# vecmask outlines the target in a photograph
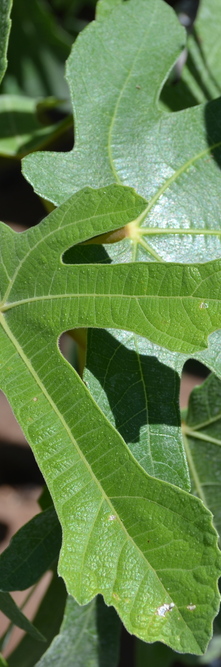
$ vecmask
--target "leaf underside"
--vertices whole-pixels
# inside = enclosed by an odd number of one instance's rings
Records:
[[[63,621],[59,633],[54,639],[48,650],[37,664],[36,667],[50,667],[54,663],[58,667],[63,667],[64,663],[68,667],[83,667],[87,666],[94,667],[117,667],[118,662],[120,623],[119,618],[113,609],[109,610],[104,604],[100,597],[85,607],[79,607],[73,598],[70,595],[67,600]]]

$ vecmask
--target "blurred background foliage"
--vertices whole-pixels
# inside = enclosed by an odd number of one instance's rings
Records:
[[[0,88],[0,182],[1,220],[29,227],[39,222],[45,214],[45,207],[21,174],[21,160],[24,155],[37,149],[70,150],[73,145],[73,129],[72,110],[69,91],[65,78],[65,62],[70,52],[72,44],[79,32],[94,18],[96,0],[30,0],[14,0],[11,16],[12,22],[8,51],[8,67]]]

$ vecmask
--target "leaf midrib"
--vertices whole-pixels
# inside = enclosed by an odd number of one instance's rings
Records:
[[[126,530],[114,506],[104,491],[99,481],[95,475],[90,465],[81,450],[68,425],[53,400],[48,393],[42,381],[30,362],[8,326],[6,323],[1,321],[4,320],[0,312],[0,321],[6,333],[28,369],[32,375],[36,383],[37,384],[61,422],[69,437],[75,446],[80,458],[84,463],[95,483],[98,487],[104,500],[106,500],[108,504],[117,516],[119,520],[121,527],[126,534],[127,538],[131,540],[142,556],[146,563],[148,562],[139,548]],[[134,458],[120,434],[118,432],[118,436],[127,450],[132,458]],[[109,424],[100,408],[95,404],[104,419]],[[137,465],[146,477],[146,474],[141,467],[138,462],[134,459]],[[84,390],[89,393],[85,385],[84,386]],[[157,505],[156,501],[150,501]],[[152,570],[154,568],[148,563]],[[82,382],[79,376],[79,382]],[[173,509],[172,511],[177,514]],[[93,398],[92,401],[94,404]]]
[[[197,471],[191,454],[189,446],[188,439],[184,432],[183,436],[184,446],[186,453],[187,459],[189,466],[194,482],[195,486],[198,496],[202,501],[207,508],[208,508],[207,503],[207,501],[203,491]]]
[[[183,428],[183,432],[185,435],[202,441],[209,442],[212,444],[216,444],[217,446],[221,446],[221,440],[218,439],[213,437],[208,434],[201,433],[199,430],[193,430],[186,425],[184,425]]]
[[[188,423],[184,422],[184,427],[190,428],[193,431],[201,429],[211,425],[212,424],[221,419],[221,412],[218,414],[203,422],[200,422],[196,424],[192,425],[189,426]]]
[[[138,349],[137,340],[135,336],[134,340],[137,362],[139,368],[142,385],[145,403],[146,419],[147,426],[149,423],[149,404],[147,392],[146,387],[141,360],[141,358]],[[146,435],[148,442],[148,453],[151,461],[153,473],[153,476],[155,476],[155,470],[156,462],[153,458],[151,445],[150,428],[148,428],[146,434]]]
[[[134,59],[118,97],[115,106],[108,133],[108,152],[111,169],[118,184],[123,184],[116,170],[112,153],[112,138],[113,130],[118,108],[124,91],[133,70],[138,57],[143,47],[143,43],[147,40],[147,37],[151,30],[152,25],[154,22],[155,15],[157,12],[157,6],[155,5],[154,13],[151,19],[148,30],[145,34]],[[212,151],[221,146],[221,141],[219,141],[210,146],[209,146],[186,162],[172,174],[172,176],[165,181],[163,185],[159,188],[155,195],[151,198],[147,207],[143,213],[142,217],[146,217],[146,216],[161,196],[177,178],[196,162]],[[157,125],[160,119],[168,118],[172,115],[164,111],[160,111],[155,103],[155,110],[158,114]],[[182,114],[181,110],[175,114]],[[186,108],[183,112],[187,113]],[[176,231],[175,233],[180,233]]]
[[[113,293],[100,293],[100,294],[93,292],[82,293],[78,292],[78,293],[57,294],[49,295],[43,295],[36,297],[32,297],[18,301],[9,303],[4,306],[0,307],[0,313],[6,312],[16,307],[31,303],[35,303],[40,301],[48,301],[62,299],[62,300],[67,299],[92,297],[97,299],[106,297],[110,297],[114,299],[120,298],[120,299],[143,300],[141,299],[175,300],[179,299],[183,301],[187,300],[202,301],[203,296],[195,296],[191,294],[187,295],[168,295],[148,294],[138,294],[134,295],[129,294]],[[216,298],[206,297],[207,302],[212,302],[217,303],[218,299]]]
[[[149,34],[157,12],[157,6],[155,3],[154,13],[151,19],[147,32],[146,32],[134,58],[131,66],[124,83],[117,98],[108,133],[108,153],[111,169],[118,184],[123,184],[116,170],[112,153],[112,140],[113,130],[118,108],[125,89],[140,53],[143,47],[143,43],[147,40],[148,33]],[[221,141],[219,141],[210,146],[209,146],[186,162],[178,169],[174,173],[170,178],[166,180],[156,193],[150,200],[148,205],[142,215],[142,219],[143,221],[155,204],[177,178],[189,168],[206,155],[221,146]],[[221,235],[221,232],[205,230],[174,230],[162,230],[158,228],[156,232],[150,231],[145,232],[150,235],[155,233],[158,234],[186,234],[205,234],[203,233],[214,235]],[[158,114],[157,124],[160,118],[164,119],[171,116],[171,114],[159,110],[155,102],[156,111]],[[155,259],[159,261],[163,261],[161,256],[150,246],[148,251],[152,254]],[[175,112],[181,114],[183,111]],[[186,113],[187,113],[187,110],[182,110]]]
[[[203,228],[172,228],[164,227],[166,228],[160,227],[141,227],[138,233],[142,236],[161,235],[185,235],[190,234],[188,235],[217,236],[221,236],[221,230],[219,229],[211,230]]]
[[[94,473],[90,465],[82,452],[69,427],[53,400],[48,393],[39,376],[26,356],[7,324],[2,326],[11,341],[38,385],[53,409],[59,418],[64,427],[77,450],[81,459],[82,459],[95,481],[95,482],[100,489],[105,500],[109,501],[110,497],[106,495],[104,490]],[[144,476],[148,478],[149,476],[139,464],[127,446],[121,435],[117,431],[117,434],[123,445],[133,460]],[[101,414],[105,421],[109,424],[109,422],[100,408],[94,401],[82,380],[78,376],[79,383],[83,384],[84,390],[89,396],[92,401]],[[165,506],[151,499],[151,502],[159,507],[165,508]],[[175,514],[176,517],[181,515],[174,510],[176,509],[169,508],[169,511]],[[142,496],[132,496],[132,497],[147,500],[149,500]],[[125,529],[123,523],[122,525],[127,535],[133,542],[133,540]],[[120,498],[131,498],[130,495],[120,496]],[[188,497],[189,494],[183,490],[179,492],[186,494]],[[0,312],[0,324],[2,318]],[[113,505],[112,508],[115,512],[115,508]],[[167,484],[167,482],[162,482],[162,484]],[[75,373],[74,369],[72,367],[73,373]],[[185,522],[185,517],[182,518]],[[120,518],[119,517],[120,523],[122,523]],[[190,520],[188,517],[188,519],[187,524]],[[134,543],[137,548],[140,548]],[[114,427],[112,426],[113,430],[115,431]]]

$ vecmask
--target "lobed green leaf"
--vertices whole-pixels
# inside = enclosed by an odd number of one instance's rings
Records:
[[[75,191],[87,185],[98,187],[115,182],[133,186],[148,202],[146,216],[120,247],[108,249],[117,255],[117,261],[135,259],[149,261],[151,257],[159,260],[189,262],[210,260],[220,256],[220,208],[219,204],[221,143],[220,100],[171,114],[161,110],[158,101],[163,84],[185,43],[185,33],[172,9],[160,0],[132,0],[117,4],[107,16],[92,23],[76,40],[67,65],[67,77],[72,97],[75,119],[75,144],[71,153],[40,153],[24,158],[24,174],[39,194],[57,204],[63,201]]]
[[[1,267],[1,387],[7,396],[39,463],[54,501],[63,532],[63,541],[59,569],[66,582],[68,590],[80,604],[85,604],[101,591],[107,605],[114,605],[128,630],[148,642],[159,640],[182,652],[202,653],[211,634],[211,621],[217,610],[219,596],[216,581],[220,573],[220,557],[217,547],[217,536],[211,522],[211,515],[199,500],[176,487],[149,476],[137,463],[121,437],[95,404],[84,384],[61,355],[57,345],[58,334],[72,326],[123,326],[146,336],[151,329],[154,339],[159,335],[159,316],[164,318],[160,335],[165,344],[170,335],[165,330],[165,316],[170,316],[171,335],[170,343],[173,348],[176,326],[180,345],[191,349],[204,342],[208,333],[220,320],[220,261],[195,266],[152,264],[72,266],[62,263],[61,255],[69,246],[91,237],[123,226],[143,215],[145,201],[132,191],[115,185],[100,191],[87,190],[75,195],[36,227],[18,235],[2,224]]]
[[[133,185],[149,201],[145,216],[120,243],[105,246],[111,262],[148,261],[152,258],[161,261],[201,262],[220,257],[220,170],[221,150],[220,99],[189,109],[170,114],[161,109],[158,102],[162,87],[184,43],[184,33],[172,9],[160,0],[130,0],[130,2],[116,2],[112,11],[108,2],[98,5],[98,20],[89,26],[77,39],[68,62],[67,75],[72,97],[75,118],[76,142],[71,153],[40,153],[24,159],[24,173],[38,193],[56,203],[63,201],[71,192],[89,184],[97,187],[115,181]],[[210,0],[206,7],[203,2],[199,18],[199,29],[206,40],[200,43],[206,58],[213,58],[219,41],[214,42],[212,50],[208,41],[209,26],[215,23],[218,31],[217,13],[219,6],[218,0]],[[166,352],[160,347],[135,338],[133,348],[147,355],[156,355],[159,360],[180,373],[187,356]],[[208,350],[193,354],[215,372],[221,373],[219,358],[220,334],[216,333],[210,337]],[[124,344],[125,335],[115,333],[118,340]],[[219,58],[217,60],[216,76],[218,81]]]

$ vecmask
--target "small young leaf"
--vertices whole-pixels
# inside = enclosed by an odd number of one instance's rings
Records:
[[[40,578],[51,566],[58,557],[61,544],[61,532],[60,525],[53,507],[52,507],[34,517],[19,530],[13,537],[8,547],[0,556],[0,590],[6,591],[24,590],[37,582]]]

